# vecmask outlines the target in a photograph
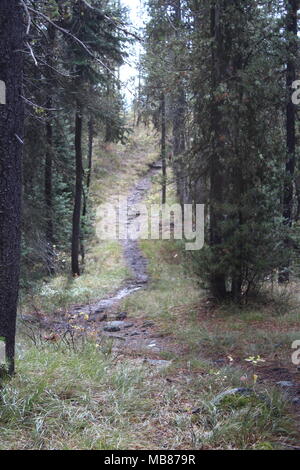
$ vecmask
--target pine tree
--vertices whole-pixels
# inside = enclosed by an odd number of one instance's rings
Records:
[[[286,5],[286,35],[287,55],[286,78],[287,93],[286,116],[286,140],[287,152],[286,173],[284,185],[283,206],[283,212],[284,222],[287,226],[292,227],[294,217],[293,213],[294,199],[294,181],[296,162],[296,110],[291,98],[293,90],[292,87],[293,83],[296,79],[296,69],[298,50],[298,23],[297,19],[299,4],[299,0],[287,0]],[[286,267],[280,271],[279,278],[280,283],[289,281],[290,276],[289,269],[290,261],[289,259]],[[290,241],[288,238],[285,242],[288,251],[290,247]]]
[[[35,9],[28,3],[29,12],[35,19],[30,28],[28,58],[26,65],[25,93],[27,108],[24,175],[24,189],[26,218],[24,226],[24,269],[33,263],[37,268],[41,261],[51,275],[59,268],[57,252],[66,250],[71,238],[73,238],[73,272],[79,275],[79,250],[84,257],[84,241],[88,208],[87,199],[91,173],[93,140],[96,132],[102,133],[102,127],[109,127],[112,141],[123,140],[124,124],[121,118],[122,103],[114,70],[122,61],[123,52],[122,45],[125,40],[125,34],[118,28],[122,21],[122,12],[114,9],[113,2],[96,0],[90,2],[62,0],[58,2],[54,0],[48,2],[36,4]],[[89,145],[89,155],[85,162],[85,145]],[[113,91],[107,100],[106,91],[108,86]],[[87,178],[85,181],[85,167],[87,167]],[[69,205],[73,198],[73,208]],[[34,223],[30,222],[34,213]],[[65,223],[61,224],[62,217]]]
[[[146,87],[150,101],[159,103],[156,90],[164,89],[167,99],[167,129],[173,131],[173,167],[180,203],[206,203],[206,248],[194,256],[196,268],[202,279],[206,279],[213,295],[219,299],[231,298],[239,302],[261,285],[266,277],[286,263],[289,255],[282,240],[290,238],[287,224],[282,226],[281,192],[284,175],[283,170],[284,141],[282,124],[285,111],[283,105],[286,91],[282,73],[286,62],[285,46],[289,43],[284,35],[282,25],[283,4],[272,1],[267,2],[222,0],[160,2],[159,0],[150,0],[149,5],[150,20],[147,29],[147,46],[144,64]],[[285,193],[285,208],[292,203],[291,193],[292,183],[288,176]],[[295,59],[295,11],[289,28],[293,30],[294,39],[290,38],[294,48],[289,60]],[[294,111],[289,103],[289,123]],[[294,142],[289,153],[294,158]],[[159,123],[157,111],[153,117]]]

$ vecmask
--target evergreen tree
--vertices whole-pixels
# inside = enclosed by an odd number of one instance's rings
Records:
[[[289,51],[287,71],[289,88],[295,76],[295,58],[297,54],[297,3],[293,2],[216,0],[194,1],[171,1],[162,3],[158,0],[150,0],[149,5],[150,20],[147,29],[147,47],[144,63],[146,89],[151,98],[157,101],[155,92],[163,87],[168,97],[168,127],[173,133],[173,165],[180,203],[206,203],[206,248],[194,257],[197,271],[208,283],[214,296],[220,299],[231,297],[237,302],[259,287],[266,277],[288,263],[290,247],[283,240],[290,240],[289,223],[282,224],[282,188],[285,180],[284,202],[284,218],[290,220],[293,203],[293,179],[295,160],[295,110],[289,99],[286,106],[286,91],[283,73],[286,62],[286,47]],[[285,112],[287,105],[287,129],[288,149],[287,178],[284,177],[284,156],[283,123]],[[287,33],[281,28],[285,22]]]
[[[23,241],[24,267],[34,264],[41,267],[41,263],[51,275],[57,268],[58,251],[68,249],[68,242],[72,240],[72,274],[80,274],[79,257],[79,240],[81,247],[81,252],[84,258],[83,240],[85,233],[85,220],[87,216],[87,199],[82,197],[89,192],[84,188],[85,166],[87,166],[87,188],[90,183],[93,141],[95,132],[102,132],[102,128],[110,128],[111,140],[123,140],[124,124],[121,118],[122,103],[114,70],[122,61],[123,52],[122,45],[127,36],[120,30],[123,19],[123,12],[115,8],[113,2],[96,0],[90,2],[78,1],[74,2],[54,0],[32,6],[28,2],[28,11],[35,19],[35,23],[31,25],[28,41],[28,59],[26,65],[25,95],[27,107],[24,174],[25,200],[24,243]],[[87,161],[83,158],[85,146],[90,146]],[[107,87],[114,91],[107,96]],[[34,213],[35,224],[30,223]],[[74,202],[73,209],[70,204],[73,197]],[[65,219],[65,224],[61,225],[61,218]],[[69,158],[73,154],[77,156],[73,159]]]

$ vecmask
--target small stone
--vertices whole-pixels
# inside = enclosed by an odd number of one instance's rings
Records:
[[[108,319],[108,315],[106,314],[101,315],[98,319],[100,322],[103,322],[107,320]]]
[[[104,327],[104,331],[112,332],[116,332],[121,330],[122,329],[129,329],[133,327],[135,325],[132,323],[127,323],[123,321],[110,321],[112,322],[108,322]]]
[[[119,332],[121,329],[118,327],[110,326],[106,326],[102,329],[106,332]]]
[[[134,337],[132,336],[138,336],[141,334],[137,332],[134,332],[130,334],[130,336]]]
[[[275,383],[279,386],[283,388],[286,388],[293,387],[294,383],[293,385],[293,382],[289,381],[278,381],[280,382]]]
[[[162,163],[158,162],[154,162],[147,165],[151,168],[150,169],[156,170],[160,170],[162,167]]]
[[[115,321],[113,322],[109,322],[103,327],[104,331],[109,332],[118,332],[120,331],[123,326],[124,328],[124,322]]]
[[[101,308],[97,308],[94,312],[96,314],[102,313],[104,310],[104,308],[100,307]]]
[[[128,315],[126,312],[121,312],[117,314],[116,317],[117,320],[122,321],[126,319]]]
[[[148,276],[144,275],[142,275],[136,278],[136,283],[139,285],[147,284],[148,282]]]

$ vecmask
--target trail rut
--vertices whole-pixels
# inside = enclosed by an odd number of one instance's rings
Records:
[[[44,328],[57,334],[65,336],[77,329],[78,334],[96,333],[100,340],[106,337],[112,338],[114,342],[113,348],[134,355],[141,356],[159,367],[167,365],[168,361],[160,361],[160,352],[174,349],[170,340],[162,335],[158,330],[154,322],[147,319],[138,319],[130,316],[130,312],[121,312],[118,308],[120,301],[138,291],[147,288],[149,282],[148,261],[141,251],[137,240],[128,239],[119,241],[122,245],[124,258],[132,274],[131,278],[124,281],[123,285],[110,295],[96,302],[86,305],[80,305],[75,307],[61,318],[56,321],[45,320]],[[160,171],[161,167],[160,163],[153,163],[147,172],[130,191],[128,197],[128,231],[138,216],[132,209],[135,205],[143,202],[152,186],[152,177]]]

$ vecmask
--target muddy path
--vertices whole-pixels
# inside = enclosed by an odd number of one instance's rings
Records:
[[[55,319],[40,319],[40,327],[51,334],[65,337],[69,334],[94,334],[100,342],[107,337],[113,340],[113,349],[119,352],[126,353],[132,356],[143,357],[149,361],[153,361],[153,365],[167,365],[168,361],[159,360],[161,352],[174,350],[171,341],[160,333],[154,322],[147,319],[138,319],[130,316],[130,312],[122,312],[119,308],[120,301],[140,290],[147,289],[149,283],[148,262],[141,251],[137,240],[128,239],[119,241],[122,245],[124,258],[132,274],[130,278],[124,281],[123,285],[110,295],[95,302],[87,305],[79,305]],[[152,186],[152,178],[161,171],[161,163],[153,163],[145,174],[132,189],[127,198],[128,208],[127,228],[130,232],[131,225],[135,223],[139,214],[134,212],[134,206],[144,201]]]
[[[125,240],[122,240],[123,251],[126,262],[133,274],[133,284],[138,288],[148,283],[149,279],[148,270],[148,264],[147,260],[143,255],[139,247],[138,241],[129,239]],[[127,230],[130,232],[131,225],[135,223],[136,219],[139,215],[132,210],[133,206],[142,203],[152,186],[152,177],[161,170],[161,164],[153,164],[145,176],[139,180],[138,184],[133,189],[130,193],[127,199],[128,207],[128,217]]]
[[[132,240],[130,238],[123,240],[119,240],[123,248],[123,255],[132,274],[132,277],[124,281],[123,285],[116,291],[107,297],[93,304],[78,307],[82,313],[92,315],[98,315],[105,312],[109,313],[110,310],[117,306],[120,301],[133,293],[146,287],[149,281],[148,268],[148,262],[141,251],[137,240]],[[127,231],[129,232],[132,224],[134,224],[138,215],[132,208],[144,200],[152,187],[152,179],[161,169],[160,163],[154,163],[144,176],[139,181],[130,192],[127,198],[128,209],[127,224]]]

